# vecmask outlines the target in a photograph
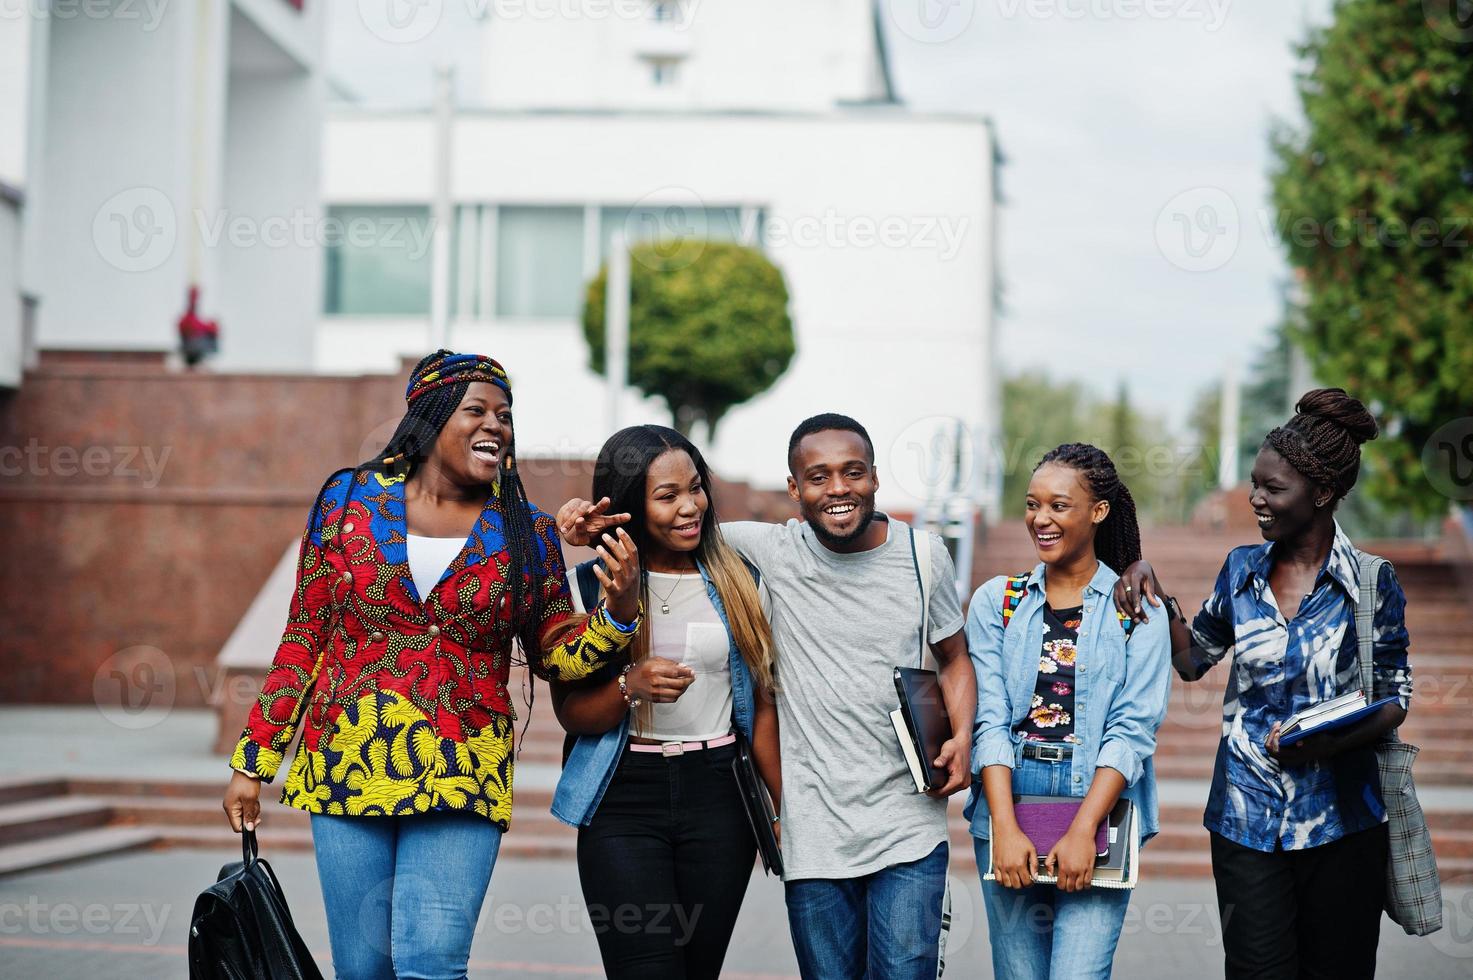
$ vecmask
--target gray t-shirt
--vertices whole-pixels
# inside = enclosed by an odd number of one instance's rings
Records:
[[[921,599],[907,525],[891,519],[885,544],[858,554],[838,554],[821,545],[807,524],[793,520],[784,525],[742,522],[721,525],[727,540],[759,568],[770,591],[777,660],[776,677],[783,782],[782,805],[785,880],[859,877],[887,867],[923,859],[947,838],[946,802],[916,793],[888,715],[899,703],[893,680],[894,666],[918,666]],[[939,537],[932,536],[929,642],[937,642],[960,631],[964,625],[951,558]]]

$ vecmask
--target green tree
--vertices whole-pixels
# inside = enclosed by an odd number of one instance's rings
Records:
[[[1272,182],[1279,230],[1305,286],[1302,329],[1294,331],[1321,382],[1342,385],[1374,407],[1388,433],[1369,447],[1364,482],[1380,500],[1422,514],[1445,512],[1448,503],[1425,478],[1420,456],[1432,433],[1447,421],[1473,414],[1473,139],[1473,33],[1455,22],[1452,3],[1427,4],[1420,0],[1338,0],[1331,25],[1313,33],[1302,51],[1308,67],[1297,83],[1307,125],[1299,132],[1280,129],[1273,138],[1277,161]]]
[[[696,422],[704,422],[711,437],[727,411],[768,389],[786,370],[795,352],[793,325],[787,309],[789,296],[781,272],[758,250],[730,243],[680,241],[635,245],[631,250],[629,382],[646,394],[664,399],[680,432],[689,434]],[[605,372],[606,265],[586,288],[583,324],[594,372]]]
[[[1122,382],[1114,399],[1105,399],[1076,381],[1056,381],[1040,373],[1027,373],[1004,379],[1003,404],[1003,456],[1002,519],[1020,517],[1033,470],[1043,454],[1062,443],[1083,442],[1099,446],[1109,452],[1134,498],[1140,515],[1153,519],[1174,518],[1176,490],[1169,479],[1175,467],[1150,450],[1171,441],[1153,434],[1166,432],[1163,421],[1139,413],[1130,403],[1128,390]]]

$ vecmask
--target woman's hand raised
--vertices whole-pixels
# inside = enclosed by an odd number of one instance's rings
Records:
[[[563,541],[570,546],[590,546],[604,533],[628,522],[632,518],[629,513],[608,514],[607,510],[611,505],[611,498],[605,497],[596,504],[580,498],[571,499],[560,508],[556,517],[557,528]]]
[[[621,528],[612,533],[602,534],[602,543],[595,549],[602,562],[593,566],[595,574],[604,589],[608,613],[621,624],[632,624],[638,617],[640,570],[636,545],[626,531]]]

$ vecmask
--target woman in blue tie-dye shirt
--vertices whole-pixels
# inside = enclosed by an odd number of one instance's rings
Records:
[[[1359,554],[1334,518],[1335,507],[1357,482],[1361,444],[1377,435],[1376,423],[1362,404],[1338,388],[1306,393],[1289,423],[1269,433],[1253,465],[1250,498],[1265,544],[1234,548],[1190,628],[1146,561],[1128,568],[1115,594],[1122,611],[1144,620],[1141,595],[1172,613],[1173,663],[1183,680],[1196,681],[1232,650],[1219,747],[1206,812],[1229,977],[1373,977],[1388,858],[1386,815],[1373,745],[1405,719],[1411,691],[1404,595],[1390,564],[1382,566],[1375,589],[1373,697],[1399,699],[1358,724],[1280,747],[1279,726],[1311,705],[1360,689],[1355,611],[1359,598]]]

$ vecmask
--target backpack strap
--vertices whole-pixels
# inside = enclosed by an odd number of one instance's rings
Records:
[[[574,611],[585,614],[589,613],[598,602],[600,585],[593,567],[601,560],[596,558],[578,564],[574,569],[574,579],[582,608]]]
[[[1020,604],[1032,573],[1024,573],[1018,575],[1008,576],[1004,584],[1002,612],[1004,630],[1008,626],[1014,612]],[[1133,631],[1135,623],[1129,616],[1116,610],[1116,615],[1122,629],[1128,637]]]
[[[1008,576],[1004,585],[1002,607],[1002,618],[1004,630],[1008,626],[1013,614],[1020,604],[1032,572],[1028,572],[1017,575]]]

